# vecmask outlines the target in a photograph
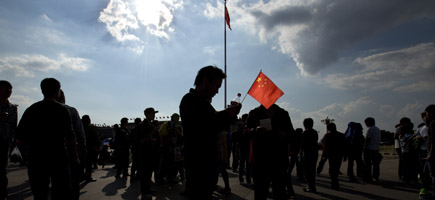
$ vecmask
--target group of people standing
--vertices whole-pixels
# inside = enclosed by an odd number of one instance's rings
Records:
[[[8,100],[12,93],[12,85],[7,81],[0,80],[0,103],[1,109],[0,134],[0,173],[0,199],[6,199],[8,182],[6,169],[11,145],[19,147],[27,164],[29,181],[33,196],[35,200],[48,199],[51,184],[51,199],[79,199],[80,193],[80,184],[97,181],[92,176],[92,170],[96,168],[98,156],[102,157],[104,153],[101,149],[100,136],[96,126],[92,125],[90,117],[85,114],[81,119],[78,112],[75,108],[65,104],[65,97],[59,81],[53,78],[47,78],[41,81],[41,89],[44,96],[43,100],[35,103],[26,109],[18,124],[17,105],[11,104]],[[174,181],[178,173],[184,178],[182,145],[183,146],[181,127],[178,114],[172,115],[171,121],[160,124],[155,118],[156,111],[151,107],[144,110],[145,121],[136,120],[136,126],[131,130],[127,129],[128,119],[122,117],[120,126],[115,129],[115,138],[113,144],[117,171],[116,178],[127,178],[131,151],[133,163],[131,170],[132,180],[140,180],[142,199],[152,199],[150,186],[153,172],[156,179],[162,181]]]
[[[421,114],[422,122],[415,128],[413,123],[410,118],[406,117],[401,118],[399,122],[396,126],[396,131],[394,135],[395,141],[395,147],[397,155],[399,155],[399,161],[398,172],[399,180],[405,183],[413,185],[420,185],[420,191],[419,195],[420,199],[435,199],[435,192],[432,191],[435,186],[435,171],[433,166],[435,166],[435,160],[434,156],[435,148],[432,147],[435,145],[434,135],[435,127],[435,105],[433,104],[425,108],[425,109]]]
[[[292,186],[291,174],[295,166],[297,166],[297,175],[300,180],[306,181],[307,187],[302,190],[306,192],[317,192],[316,185],[316,173],[320,174],[326,161],[329,160],[329,173],[331,177],[331,188],[339,191],[339,183],[338,178],[343,160],[348,161],[347,175],[351,181],[357,182],[354,170],[354,163],[357,163],[357,176],[362,178],[364,182],[378,182],[380,161],[379,147],[381,132],[375,125],[374,119],[370,117],[364,121],[368,129],[365,137],[360,123],[350,122],[345,133],[338,132],[335,123],[326,123],[327,132],[321,140],[323,152],[318,165],[317,164],[319,154],[318,131],[313,129],[314,121],[310,118],[306,118],[303,122],[304,129],[300,128],[294,129],[287,111],[275,104],[267,109],[263,106],[254,109],[248,114],[242,115],[243,128],[232,133],[232,144],[238,144],[238,148],[233,153],[233,166],[237,166],[234,162],[241,161],[238,169],[240,183],[244,182],[244,176],[246,176],[247,183],[251,183],[250,177],[254,177],[254,187],[256,199],[265,199],[269,194],[269,187],[272,187],[274,199],[285,199],[295,197],[295,193]]]
[[[140,180],[141,199],[152,199],[151,182],[153,172],[155,182],[177,182],[177,175],[186,180],[183,195],[192,200],[204,200],[211,199],[220,175],[224,178],[226,193],[230,191],[226,173],[229,157],[226,150],[233,148],[233,167],[238,169],[240,183],[254,183],[254,195],[256,200],[266,200],[271,186],[273,198],[279,200],[294,197],[291,174],[295,164],[304,170],[297,175],[308,182],[304,192],[316,192],[316,174],[321,172],[325,161],[329,159],[329,171],[332,189],[339,190],[338,176],[343,159],[348,161],[347,174],[351,181],[356,181],[359,176],[366,182],[379,181],[379,167],[382,157],[379,152],[381,133],[375,122],[375,118],[367,117],[364,122],[367,127],[365,136],[361,124],[351,121],[345,133],[338,132],[335,123],[327,123],[327,131],[322,140],[323,154],[317,167],[319,154],[318,131],[313,129],[314,121],[307,117],[303,122],[304,129],[294,129],[289,113],[275,104],[267,108],[261,105],[238,118],[242,105],[236,102],[221,111],[216,111],[211,103],[226,76],[222,70],[214,66],[206,66],[199,70],[194,82],[195,87],[182,97],[179,108],[180,115],[173,114],[170,121],[162,124],[155,120],[155,115],[158,111],[151,107],[144,110],[145,120],[136,119],[134,128],[128,129],[128,118],[122,118],[119,127],[115,127],[115,137],[112,145],[115,150],[116,166],[116,178],[124,178],[130,175],[132,180]],[[25,147],[27,155],[29,182],[35,199],[47,199],[50,182],[53,199],[79,199],[80,181],[79,177],[85,167],[85,180],[92,183],[92,165],[101,146],[96,128],[91,123],[89,116],[85,115],[81,120],[76,109],[66,105],[60,82],[53,78],[46,78],[40,83],[44,99],[27,108],[18,124],[17,106],[9,103],[8,99],[12,92],[12,85],[6,81],[0,81],[1,124],[1,151],[0,198],[7,198],[7,181],[6,170],[8,149],[11,143],[17,143]],[[426,160],[421,174],[425,174],[422,188],[428,189],[435,181],[432,167],[435,162],[435,140],[433,136],[434,127],[435,105],[430,105],[425,111],[425,124],[427,132],[427,154],[421,153],[421,160]],[[410,161],[414,159],[409,152],[417,137],[411,136],[412,127],[411,122],[405,119],[401,122],[397,137],[403,144],[401,151],[401,168],[398,173],[406,180],[412,180]],[[226,139],[226,133],[232,133],[232,145]],[[420,137],[425,138],[424,130],[419,129]],[[354,162],[357,166],[356,177],[354,171]],[[130,157],[132,162],[129,175]]]
[[[116,172],[115,178],[126,178],[131,175],[131,180],[140,180],[140,190],[142,195],[142,199],[152,199],[151,181],[153,173],[155,182],[159,184],[164,183],[176,183],[180,180],[184,180],[185,176],[183,163],[184,159],[183,154],[183,135],[181,125],[179,122],[179,115],[175,113],[171,116],[171,120],[160,124],[155,118],[155,113],[159,112],[150,107],[144,110],[145,118],[143,121],[139,118],[135,118],[135,126],[131,130],[127,128],[128,124],[128,118],[122,118],[120,126],[115,128],[115,136],[113,144]],[[130,164],[130,156],[132,163],[129,175],[128,171]]]

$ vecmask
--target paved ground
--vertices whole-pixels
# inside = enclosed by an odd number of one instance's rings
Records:
[[[418,199],[418,191],[417,187],[408,185],[398,182],[397,173],[397,169],[398,159],[390,156],[385,158],[382,162],[381,167],[381,175],[379,183],[375,184],[366,184],[361,181],[358,183],[349,182],[347,177],[344,175],[339,176],[341,186],[340,191],[330,190],[330,179],[327,173],[328,169],[328,163],[326,163],[324,170],[317,178],[317,193],[306,193],[301,189],[307,185],[298,181],[297,177],[293,177],[294,188],[297,199],[380,199],[384,200],[403,199]],[[130,176],[126,179],[114,179],[115,171],[113,165],[109,165],[104,169],[96,169],[92,177],[98,181],[82,185],[81,195],[81,199],[89,200],[102,199],[129,199],[133,200],[140,199],[139,185],[139,181],[130,181]],[[9,186],[9,200],[30,200],[34,198],[29,187],[26,168],[11,163],[8,168]],[[251,186],[247,185],[240,185],[238,179],[238,175],[229,170],[230,182],[232,194],[227,196],[215,192],[216,199],[230,199],[228,200],[254,199],[254,193]],[[186,199],[178,194],[183,190],[184,186],[181,182],[180,184],[164,185],[153,185],[152,189],[157,192],[152,199],[159,200],[181,200]],[[348,163],[344,162],[341,171],[345,173],[347,164]],[[219,186],[224,186],[220,177]]]

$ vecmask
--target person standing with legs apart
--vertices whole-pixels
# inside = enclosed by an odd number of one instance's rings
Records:
[[[289,152],[290,136],[294,134],[294,129],[288,112],[278,106],[278,105],[274,104],[267,109],[262,105],[250,111],[247,121],[247,127],[254,131],[253,158],[254,195],[256,200],[266,200],[269,192],[269,187],[272,186],[273,196],[274,199],[279,200],[287,199],[286,189],[287,177],[286,176],[289,164]]]
[[[134,121],[135,126],[130,133],[129,137],[131,146],[132,163],[130,172],[131,180],[138,180],[139,174],[139,161],[140,163],[139,156],[139,144],[138,137],[140,126],[140,125],[142,122],[141,118],[136,118]]]
[[[330,123],[327,125],[327,129],[329,133],[329,134],[325,135],[325,152],[329,160],[329,168],[331,179],[331,188],[335,190],[339,190],[339,184],[338,177],[340,168],[342,161],[345,148],[344,147],[345,143],[345,139],[344,134],[337,131],[335,123]]]
[[[316,167],[318,156],[318,145],[317,143],[318,139],[318,135],[317,131],[313,127],[314,122],[312,118],[306,118],[303,122],[305,130],[302,136],[302,140],[301,153],[303,153],[304,159],[304,167],[305,177],[309,187],[302,189],[306,192],[316,192]]]
[[[121,178],[121,174],[122,172],[122,179],[126,179],[128,175],[128,171],[130,154],[129,149],[130,145],[129,138],[129,131],[127,128],[128,122],[128,118],[122,118],[120,122],[121,122],[120,127],[116,133],[115,138],[115,145],[117,154],[116,158],[117,172],[115,176],[117,178]]]
[[[141,200],[152,200],[151,181],[153,171],[155,182],[157,179],[157,174],[156,165],[159,160],[159,150],[161,143],[159,131],[159,122],[155,118],[155,113],[159,113],[151,107],[144,109],[145,118],[140,126],[138,134],[139,146],[140,170],[139,168],[140,178],[140,182]]]
[[[345,154],[347,154],[348,162],[347,170],[347,174],[351,182],[357,182],[357,181],[356,176],[360,177],[362,177],[364,173],[364,165],[362,157],[363,152],[364,148],[365,139],[363,135],[363,131],[361,123],[349,122],[348,127],[345,134]],[[354,164],[356,163],[356,175],[355,177],[354,168]]]
[[[53,78],[47,78],[41,81],[41,87],[44,98],[43,100],[35,103],[26,109],[20,121],[16,131],[16,139],[20,141],[28,150],[28,173],[30,186],[35,200],[48,199],[49,187],[51,183],[51,195],[52,199],[71,199],[70,190],[70,162],[78,162],[77,147],[70,114],[67,107],[58,102],[61,87],[60,82]]]

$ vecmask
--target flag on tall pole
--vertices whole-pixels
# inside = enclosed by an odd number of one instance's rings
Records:
[[[265,74],[260,71],[259,75],[258,75],[250,89],[249,88],[248,94],[258,101],[260,103],[267,109],[271,106],[284,94],[281,89],[277,87]]]
[[[229,29],[232,30],[231,27],[230,22],[230,18],[228,10],[225,4],[225,16],[226,24],[227,24]]]

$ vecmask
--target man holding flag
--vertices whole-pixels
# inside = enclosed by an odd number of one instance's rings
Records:
[[[251,87],[248,93],[254,98],[262,104],[258,107],[250,111],[247,121],[247,127],[254,132],[253,155],[252,161],[253,167],[255,200],[267,200],[270,183],[272,183],[274,199],[287,199],[285,190],[286,184],[286,175],[289,162],[289,152],[290,137],[295,132],[288,112],[274,104],[284,93],[264,74],[261,71]]]
[[[227,130],[232,122],[236,120],[241,108],[241,104],[234,105],[222,111],[216,111],[211,104],[212,98],[217,94],[222,82],[226,77],[222,70],[214,66],[206,66],[199,70],[194,83],[195,87],[191,89],[182,99],[179,107],[184,133],[185,149],[186,189],[189,200],[204,200],[211,199],[217,179],[218,154],[217,139],[217,134],[222,131]]]

